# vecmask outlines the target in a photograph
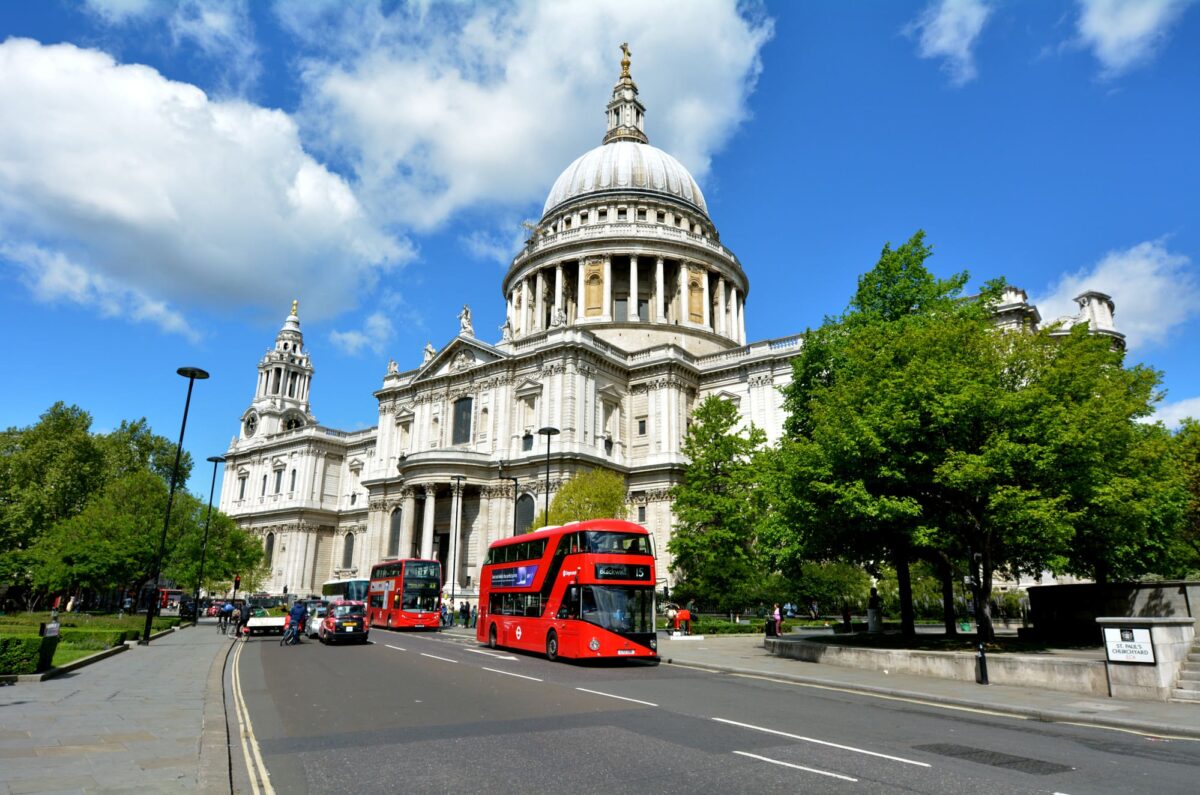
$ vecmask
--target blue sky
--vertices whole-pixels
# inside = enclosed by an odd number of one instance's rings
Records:
[[[0,4],[0,329],[6,342],[0,425],[26,426],[57,399],[91,411],[98,431],[145,415],[158,433],[176,438],[186,385],[175,368],[200,365],[213,376],[196,387],[185,445],[198,461],[225,450],[253,393],[256,365],[297,298],[307,346],[315,363],[312,408],[321,424],[348,430],[373,425],[388,359],[415,368],[427,340],[440,348],[456,334],[458,309],[469,303],[480,338],[497,341],[505,309],[499,281],[558,172],[603,137],[605,104],[619,70],[619,43],[629,41],[651,142],[677,156],[697,177],[724,243],[739,255],[751,283],[746,315],[751,340],[793,335],[840,311],[883,245],[926,229],[939,275],[968,269],[974,286],[1000,275],[1026,290],[1048,319],[1070,314],[1074,294],[1092,288],[1112,294],[1132,359],[1164,371],[1163,421],[1200,415],[1200,379],[1193,352],[1200,337],[1200,101],[1200,8],[1188,0],[729,3],[535,2],[481,4],[99,0]],[[205,495],[210,471],[201,464],[188,486]]]

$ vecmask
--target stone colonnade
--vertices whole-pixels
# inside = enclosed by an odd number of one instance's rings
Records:
[[[647,292],[652,296],[646,323],[668,324],[668,308],[675,307],[674,324],[705,328],[740,344],[745,344],[744,293],[721,273],[705,263],[664,257],[644,258],[641,264],[637,255],[628,255],[629,265],[625,317],[616,318],[613,303],[619,298],[612,254],[593,259],[585,258],[540,266],[523,277],[506,296],[506,318],[508,326],[515,336],[527,335],[562,325],[583,322],[641,322],[638,309],[639,286],[643,279],[654,279]],[[672,262],[676,277],[667,285],[667,262]],[[575,268],[573,292],[566,281],[572,277],[564,268]],[[645,266],[645,259],[654,262],[652,275]]]

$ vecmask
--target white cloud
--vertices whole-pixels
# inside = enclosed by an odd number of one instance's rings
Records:
[[[1115,306],[1115,326],[1124,334],[1130,349],[1162,343],[1174,329],[1195,315],[1200,304],[1200,285],[1195,268],[1188,257],[1168,251],[1161,240],[1141,242],[1129,249],[1109,252],[1093,266],[1062,276],[1044,297],[1034,299],[1045,322],[1076,314],[1078,308],[1072,299],[1086,290],[1095,290],[1112,295]]]
[[[276,310],[298,295],[317,319],[354,306],[360,291],[373,285],[380,273],[411,256],[409,246],[384,232],[367,214],[346,182],[317,163],[302,149],[294,122],[286,114],[238,101],[215,102],[194,86],[170,81],[149,67],[117,64],[106,54],[66,44],[47,46],[20,38],[0,43],[0,233],[37,295],[74,299],[60,277],[68,261],[90,291],[116,295],[113,314],[152,318],[151,305],[264,306]],[[19,251],[41,251],[37,256],[14,256]]]
[[[475,205],[522,207],[543,199],[556,174],[582,152],[599,144],[604,131],[604,109],[619,71],[619,43],[628,41],[633,52],[633,74],[647,108],[646,127],[651,143],[672,153],[702,179],[713,157],[747,115],[747,100],[760,70],[759,52],[772,33],[772,23],[727,0],[698,5],[680,0],[655,3],[626,0],[605,4],[530,0],[500,4],[420,4],[383,11],[378,3],[339,4],[279,3],[276,15],[308,48],[302,67],[306,94],[301,120],[326,151],[353,168],[363,201],[402,222],[426,228],[440,224],[460,209]]]
[[[1200,397],[1195,397],[1173,402],[1160,404],[1153,415],[1147,418],[1147,422],[1162,421],[1166,427],[1173,429],[1179,425],[1186,418],[1200,419]]]
[[[121,317],[137,322],[148,322],[167,332],[179,334],[193,342],[199,341],[199,334],[186,322],[181,314],[163,301],[153,299],[139,290],[121,285],[74,262],[62,252],[47,250],[34,245],[0,243],[0,257],[17,265],[21,279],[37,300],[50,304],[66,302],[94,309],[105,317]]]
[[[529,237],[531,232],[523,224],[510,217],[492,225],[492,230],[476,229],[459,237],[459,242],[474,257],[507,266]]]
[[[925,7],[921,14],[903,30],[908,35],[918,34],[918,55],[923,58],[943,58],[943,69],[949,74],[952,85],[961,86],[975,78],[977,73],[972,50],[992,10],[985,0],[936,0]]]
[[[1193,0],[1079,0],[1080,10],[1077,26],[1078,42],[1091,50],[1102,66],[1105,77],[1114,77],[1134,67],[1151,60],[1167,38],[1169,29],[1182,15]]]
[[[241,95],[256,83],[261,74],[258,49],[247,0],[174,0],[170,2],[151,2],[147,0],[86,0],[85,8],[108,25],[119,27],[142,25],[165,26],[175,47],[194,46],[217,67],[215,71],[219,88],[226,93]]]
[[[365,348],[379,355],[385,351],[395,332],[394,323],[382,312],[377,311],[366,317],[361,330],[331,331],[330,340],[334,345],[349,355],[359,355]]]

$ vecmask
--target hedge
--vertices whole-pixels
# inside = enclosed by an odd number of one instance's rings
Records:
[[[49,669],[59,641],[58,637],[44,637],[26,634],[0,635],[0,674],[32,674],[41,672]]]
[[[104,650],[122,644],[127,638],[130,631],[120,630],[85,630],[63,629],[60,634],[63,644],[82,649]],[[138,633],[132,630],[135,640]]]

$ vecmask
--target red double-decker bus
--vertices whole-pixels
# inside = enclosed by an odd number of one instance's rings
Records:
[[[440,626],[439,615],[441,585],[441,564],[438,560],[398,559],[379,563],[372,567],[367,597],[368,620],[372,626],[400,629],[436,629]]]
[[[493,542],[480,574],[480,611],[477,626],[477,639],[493,648],[501,646],[532,651],[543,651],[551,661],[561,656],[573,658],[633,657],[658,659],[655,626],[655,570],[651,535],[642,526],[621,520],[607,519],[573,523]]]

